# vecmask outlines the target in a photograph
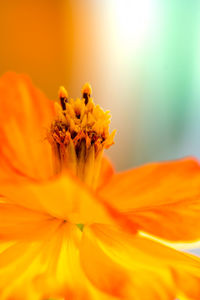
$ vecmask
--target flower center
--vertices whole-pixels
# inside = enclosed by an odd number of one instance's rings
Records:
[[[114,143],[113,140],[115,132],[109,133],[110,115],[108,111],[104,112],[99,105],[95,105],[91,96],[91,88],[89,84],[85,84],[82,90],[82,98],[74,100],[73,99],[69,99],[66,90],[62,87],[60,88],[59,93],[60,104],[56,102],[55,104],[57,115],[56,119],[53,122],[48,133],[48,139],[51,144],[53,156],[55,173],[59,173],[66,169],[71,171],[87,184],[95,188],[99,175],[103,150],[110,147]]]

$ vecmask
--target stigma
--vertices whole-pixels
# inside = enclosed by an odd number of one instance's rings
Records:
[[[51,143],[53,162],[55,174],[68,170],[77,176],[87,184],[94,188],[96,187],[101,166],[101,161],[104,149],[109,148],[114,142],[115,130],[110,135],[109,131],[110,119],[111,117],[109,111],[104,112],[99,105],[95,105],[91,97],[92,91],[90,84],[86,83],[82,89],[82,97],[74,100],[69,98],[66,90],[64,87],[60,87],[59,92],[59,102],[55,102],[56,116],[55,120],[52,123],[48,132],[48,141]]]

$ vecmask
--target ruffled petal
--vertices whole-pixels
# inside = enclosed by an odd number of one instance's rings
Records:
[[[64,222],[57,232],[55,236],[52,236],[50,240],[46,246],[46,253],[43,252],[43,259],[46,263],[46,267],[43,272],[39,272],[34,282],[36,290],[43,291],[43,296],[45,299],[61,297],[66,297],[66,299],[91,299],[87,280],[82,272],[79,261],[79,251],[78,247],[82,232],[75,226]]]
[[[127,292],[127,288],[130,283],[130,278],[129,274],[126,269],[124,269],[107,256],[102,250],[99,246],[93,233],[90,229],[85,227],[84,230],[84,234],[82,242],[80,248],[80,255],[82,267],[86,274],[88,278],[96,287],[104,292],[121,299],[131,299],[124,297],[128,295]]]
[[[88,224],[96,222],[110,224],[115,221],[108,207],[103,205],[99,199],[83,184],[76,178],[68,174],[66,174],[55,179],[44,182],[36,183],[32,182],[21,182],[17,184],[6,184],[0,185],[0,194],[4,197],[5,201],[9,202],[34,210],[45,213],[57,218],[69,221],[76,224]]]
[[[4,243],[0,242],[0,297],[2,300],[13,299],[21,299],[30,300],[34,299],[37,300],[41,299],[41,291],[40,293],[34,288],[33,284],[33,280],[36,275],[42,271],[45,266],[44,261],[41,260],[41,253],[46,249],[45,247],[51,236],[54,235],[60,224],[60,221],[56,220],[52,224],[52,221],[45,225],[45,227],[35,233],[35,237],[38,237],[32,239],[31,235],[25,239]]]
[[[191,158],[184,159],[170,162],[156,163],[149,164],[132,170],[114,175],[108,183],[99,191],[101,196],[107,199],[108,203],[112,205],[120,211],[125,216],[139,226],[139,229],[168,240],[181,241],[195,240],[200,238],[200,226],[199,222],[200,206],[200,167],[199,162]]]
[[[39,238],[39,234],[37,233],[44,234],[45,228],[51,224],[53,225],[56,219],[49,215],[44,213],[40,213],[17,205],[4,202],[5,203],[0,203],[0,241],[6,241],[29,240],[31,236],[32,241]]]
[[[0,79],[0,118],[1,122],[0,131],[0,141],[1,145],[0,154],[0,176],[1,180],[7,178],[19,175],[38,179],[50,177],[52,174],[51,149],[49,144],[46,140],[46,131],[54,115],[54,109],[53,102],[49,101],[38,89],[33,86],[30,80],[26,76],[13,73],[7,73],[2,77]]]
[[[81,262],[84,270],[89,279],[100,289],[118,297],[121,299],[150,299],[173,300],[180,295],[191,297],[188,299],[198,299],[200,291],[199,285],[200,281],[200,262],[197,258],[184,254],[148,239],[137,235],[133,236],[116,229],[103,225],[93,225],[89,228],[85,228],[82,243],[80,247],[80,252]],[[92,251],[92,255],[89,255],[90,251]]]

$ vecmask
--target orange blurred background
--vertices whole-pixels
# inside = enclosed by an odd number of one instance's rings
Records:
[[[93,86],[97,93],[103,92],[110,83],[105,79],[108,75],[108,68],[107,66],[112,58],[111,51],[109,54],[109,43],[108,20],[106,17],[106,6],[98,5],[96,1],[80,1],[76,0],[70,1],[58,0],[60,1],[46,0],[39,1],[29,0],[14,0],[10,2],[1,2],[0,6],[0,33],[1,37],[0,58],[1,59],[0,70],[1,74],[8,70],[13,70],[17,72],[26,72],[32,77],[33,81],[46,91],[49,97],[55,97],[59,86],[65,83],[72,94],[76,96],[84,82],[88,80],[92,81]]]
[[[57,90],[60,83],[64,81],[66,76],[66,68],[64,43],[62,42],[64,31],[63,21],[66,16],[62,7],[63,3],[62,1],[45,0],[40,1],[28,0],[11,1],[2,1],[0,5],[0,34],[1,38],[0,57],[0,73],[10,70],[18,72],[24,72],[29,74],[34,82],[47,93],[49,97],[55,97],[57,94]]]

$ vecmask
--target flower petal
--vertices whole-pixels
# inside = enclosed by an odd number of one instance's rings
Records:
[[[198,299],[200,290],[199,286],[200,280],[199,268],[200,264],[199,260],[189,255],[181,253],[173,249],[137,235],[131,235],[105,225],[93,225],[89,228],[85,228],[82,243],[80,247],[80,252],[81,262],[84,270],[89,279],[100,289],[109,293],[120,297],[123,299],[168,299],[173,300],[181,294],[192,297],[189,299]],[[88,255],[89,251],[92,251],[93,255]],[[186,277],[188,281],[185,281]]]
[[[82,233],[77,227],[70,224],[57,221],[57,224],[53,231],[49,226],[46,226],[46,232],[43,232],[43,237],[34,241],[19,241],[7,246],[4,250],[0,249],[0,294],[1,300],[16,299],[33,300],[56,298],[62,298],[76,300],[112,300],[114,298],[109,298],[100,291],[93,287],[86,277],[81,268],[79,257],[79,245]]]
[[[0,203],[0,238],[1,242],[4,241],[30,240],[30,236],[32,241],[39,238],[39,234],[37,233],[43,234],[46,227],[58,221],[50,215],[41,213],[12,204],[6,203]]]
[[[115,171],[113,166],[111,162],[108,158],[109,157],[103,156],[102,161],[100,172],[99,178],[97,186],[98,190],[99,189],[111,178]]]
[[[179,241],[195,240],[200,238],[200,227],[199,223],[200,205],[200,164],[194,159],[189,158],[170,162],[156,163],[149,164],[132,170],[114,175],[108,183],[100,191],[100,195],[107,199],[108,203],[114,206],[125,216],[139,226],[139,229],[168,240]]]
[[[33,86],[30,80],[26,76],[13,73],[7,73],[2,77],[0,79],[0,118],[1,122],[0,131],[0,141],[1,145],[0,154],[0,179],[7,177],[5,176],[23,175],[39,179],[49,177],[52,173],[51,158],[50,145],[45,139],[47,128],[54,115],[54,111],[53,102],[49,101],[40,91]]]
[[[81,246],[80,247],[80,255],[82,266],[88,278],[96,287],[104,292],[116,297],[124,299],[125,294],[127,297],[126,290],[127,286],[130,281],[129,274],[124,270],[119,265],[114,263],[111,259],[109,259],[96,242],[96,238],[90,230],[91,229],[84,227],[84,234]]]
[[[46,253],[47,254],[43,253],[44,259],[47,263],[46,267],[43,272],[38,272],[38,275],[35,279],[35,286],[39,291],[43,291],[43,298],[45,295],[45,299],[61,296],[71,299],[86,299],[90,299],[89,294],[88,288],[83,286],[87,284],[85,281],[86,278],[82,272],[79,261],[79,252],[78,247],[79,241],[81,237],[81,232],[76,226],[66,223],[62,223],[64,224],[60,227],[55,236],[52,236],[50,240],[46,246]]]
[[[57,218],[69,221],[76,224],[85,224],[97,222],[109,224],[114,222],[112,217],[108,208],[102,204],[89,189],[80,181],[77,178],[66,173],[66,174],[55,179],[50,180],[46,182],[35,183],[33,182],[20,182],[17,184],[3,184],[0,188],[0,194],[5,197],[6,201],[34,210],[49,214],[50,215]]]
[[[60,229],[57,235],[51,239],[50,243],[47,247],[47,254],[46,259],[49,260],[49,264],[47,270],[42,274],[37,277],[35,281],[36,288],[44,291],[45,298],[58,297],[65,297],[65,299],[80,300],[113,300],[116,298],[109,297],[94,287],[85,275],[83,271],[80,263],[79,250],[79,246],[82,235],[82,232],[77,228],[79,227],[66,223],[60,228]]]
[[[47,242],[52,235],[54,235],[60,223],[57,219],[54,223],[50,222],[41,230],[37,230],[38,237],[32,240],[32,238],[29,234],[29,238],[25,240],[20,240],[12,242],[6,244],[1,242],[0,245],[0,297],[2,300],[13,299],[34,299],[38,300],[42,298],[38,296],[36,289],[35,291],[33,287],[31,282],[34,277],[39,272],[44,269],[44,262],[38,259]]]

